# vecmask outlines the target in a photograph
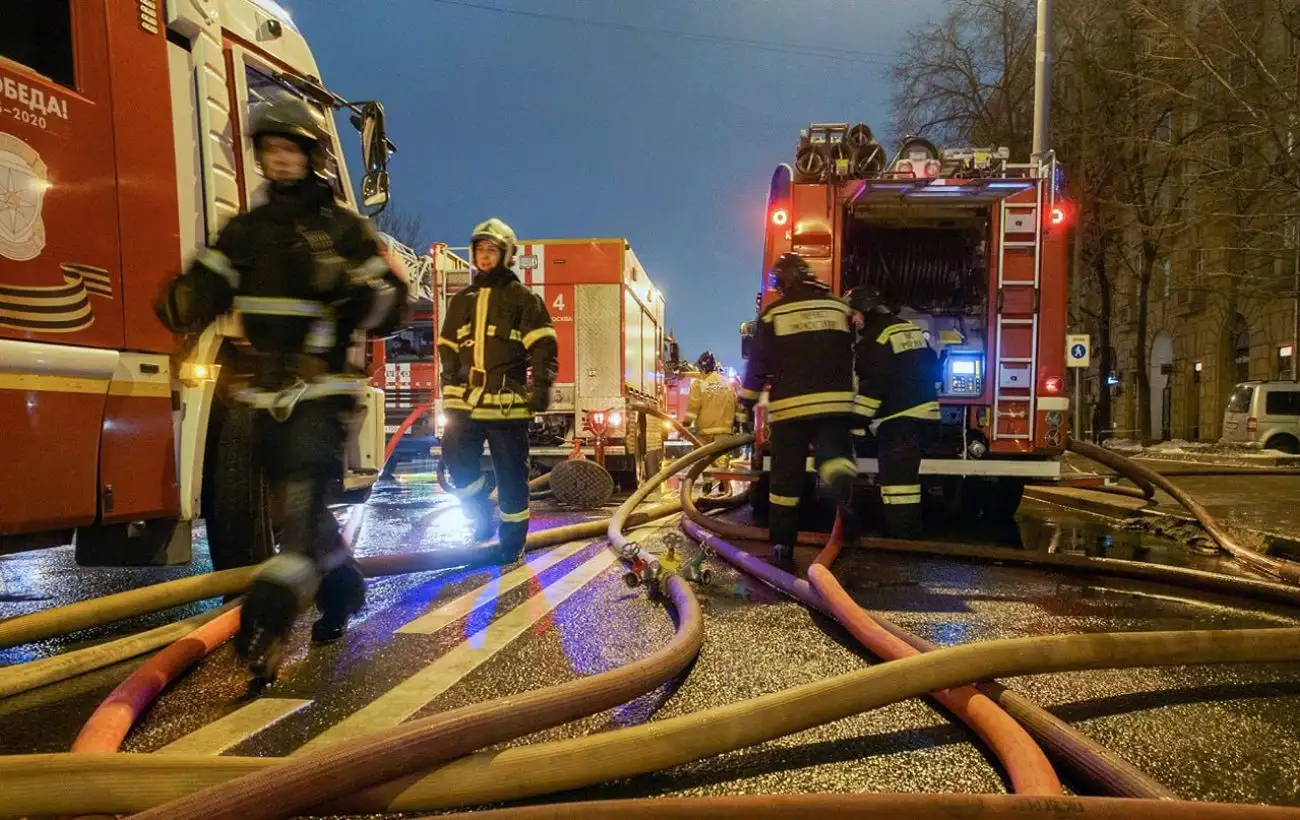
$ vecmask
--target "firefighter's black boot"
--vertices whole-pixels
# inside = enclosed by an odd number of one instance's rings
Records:
[[[794,558],[794,548],[790,546],[778,545],[773,546],[773,565],[780,569],[793,574],[797,569]]]
[[[266,682],[274,680],[282,658],[283,644],[298,613],[298,598],[292,589],[273,581],[258,579],[250,585],[241,612],[240,628],[235,640],[235,650],[240,659],[245,662],[257,681]]]
[[[923,522],[922,507],[918,502],[914,504],[886,505],[884,512],[886,534],[892,538],[903,540],[919,540],[923,534]]]
[[[483,542],[492,540],[496,534],[496,523],[494,519],[494,506],[489,500],[488,496],[484,491],[477,495],[463,500],[462,505],[465,513],[472,523],[473,527],[472,538],[474,542]]]
[[[350,617],[361,610],[365,602],[365,585],[363,576],[356,564],[350,561],[327,572],[323,578],[315,596],[315,603],[322,616],[312,624],[312,641],[317,644],[329,643],[339,639],[345,634]]]

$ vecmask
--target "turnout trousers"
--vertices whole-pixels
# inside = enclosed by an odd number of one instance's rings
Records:
[[[924,439],[930,422],[908,417],[898,417],[881,422],[876,433],[878,442],[879,478],[886,532],[889,537],[904,539],[919,539],[922,533],[922,493],[919,474]]]
[[[851,501],[853,484],[857,474],[851,431],[852,416],[844,415],[771,422],[770,451],[771,455],[769,524],[771,541],[774,546],[793,547],[798,533],[798,507],[806,473],[806,461],[811,446],[814,466],[823,482],[830,486],[840,509],[847,509]]]
[[[455,489],[468,516],[475,523],[476,537],[486,540],[490,538],[493,511],[481,465],[484,441],[488,444],[495,472],[501,520],[497,536],[503,553],[514,556],[523,551],[529,523],[529,498],[528,479],[529,461],[528,420],[479,422],[462,412],[451,416],[444,435],[443,452]]]
[[[329,484],[340,476],[348,425],[356,406],[353,396],[339,395],[299,401],[282,421],[264,409],[256,409],[257,455],[279,509],[281,526],[280,552],[261,566],[241,613],[241,654],[269,639],[283,638],[302,609],[313,597],[322,617],[313,631],[314,639],[331,632],[340,633],[350,616],[361,610],[365,600],[364,579],[326,501]],[[254,638],[260,630],[266,637]]]

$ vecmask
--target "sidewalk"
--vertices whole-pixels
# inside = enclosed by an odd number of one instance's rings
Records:
[[[1300,548],[1300,476],[1273,475],[1187,476],[1170,475],[1169,479],[1203,505],[1211,515],[1234,531],[1250,538],[1260,545],[1271,545],[1293,551]],[[1060,486],[1031,486],[1026,489],[1026,497],[1116,518],[1164,519],[1166,523],[1189,522],[1195,520],[1178,502],[1159,490],[1152,502],[1087,488],[1086,484],[1113,478],[1112,473],[1072,454],[1069,464],[1076,470],[1068,470]]]
[[[1168,461],[1199,464],[1212,464],[1228,466],[1271,467],[1300,467],[1300,455],[1291,455],[1275,450],[1259,450],[1236,445],[1178,440],[1169,441],[1145,447],[1136,441],[1119,439],[1104,441],[1103,446],[1122,455],[1144,461]]]

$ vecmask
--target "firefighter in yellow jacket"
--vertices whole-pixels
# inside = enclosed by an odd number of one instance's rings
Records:
[[[691,427],[705,445],[720,437],[732,434],[735,424],[737,404],[736,392],[731,382],[720,372],[716,358],[712,352],[705,350],[697,360],[696,367],[705,377],[693,381],[689,395],[685,425]],[[723,455],[714,465],[719,467],[726,462]]]
[[[458,496],[475,527],[475,540],[487,540],[495,529],[489,490],[480,469],[485,440],[489,446],[498,489],[501,519],[498,535],[501,564],[521,559],[528,528],[528,425],[533,416],[547,409],[556,371],[557,337],[543,299],[522,283],[510,268],[517,246],[515,233],[500,219],[490,219],[475,228],[470,241],[474,272],[470,286],[451,298],[438,340],[444,411],[448,418],[442,449]]]

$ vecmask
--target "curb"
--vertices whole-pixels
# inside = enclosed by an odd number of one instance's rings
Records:
[[[1079,510],[1114,519],[1124,519],[1137,517],[1171,519],[1200,526],[1193,516],[1180,509],[1161,508],[1136,498],[1127,498],[1081,488],[1065,487],[1027,486],[1023,495],[1033,500]],[[1300,542],[1294,534],[1244,527],[1233,525],[1234,529],[1262,539],[1270,544],[1271,548],[1286,546],[1293,551],[1300,551]]]

